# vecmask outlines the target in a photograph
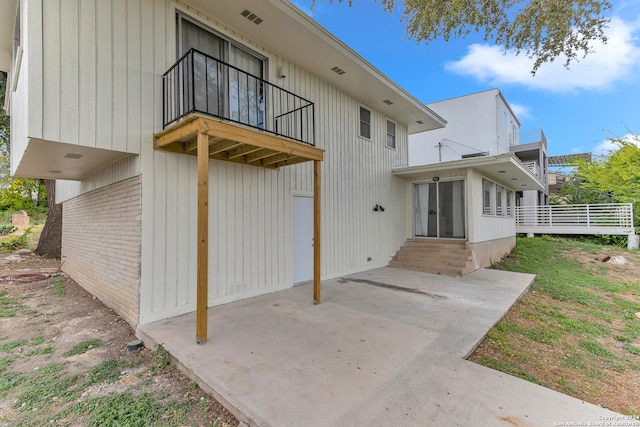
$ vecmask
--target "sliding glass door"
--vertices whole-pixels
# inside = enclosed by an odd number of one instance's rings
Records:
[[[196,110],[258,128],[264,128],[264,86],[262,82],[265,64],[265,60],[246,49],[206,29],[179,13],[178,18],[178,57],[194,48],[205,55],[197,54],[193,56],[193,82],[189,70],[185,70],[185,96],[192,97]],[[191,67],[188,61],[185,66]],[[231,67],[224,64],[228,63]]]
[[[463,180],[451,181],[414,184],[414,237],[447,238],[466,238],[465,223],[465,186]]]

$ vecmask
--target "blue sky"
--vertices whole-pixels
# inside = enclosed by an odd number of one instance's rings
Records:
[[[373,0],[354,0],[352,6],[327,0],[318,0],[314,12],[310,10],[311,0],[293,0],[295,4],[384,73],[425,104],[449,98],[499,87],[521,122],[521,129],[542,128],[547,136],[549,156],[585,152],[602,153],[611,147],[609,137],[625,137],[629,132],[640,133],[640,0],[613,0],[612,20],[607,31],[609,42],[605,45],[594,45],[595,53],[565,69],[562,60],[542,65],[535,77],[531,76],[532,61],[522,55],[503,54],[501,47],[484,41],[480,36],[471,35],[467,38],[418,44],[406,36],[401,18],[402,14],[401,4],[396,6],[393,14],[386,13],[381,5]]]

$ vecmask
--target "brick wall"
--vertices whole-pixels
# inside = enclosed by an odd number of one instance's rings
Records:
[[[141,249],[141,177],[137,176],[93,191],[64,202],[63,206],[62,269],[83,287],[121,315],[134,327],[138,324],[139,314],[139,296]]]

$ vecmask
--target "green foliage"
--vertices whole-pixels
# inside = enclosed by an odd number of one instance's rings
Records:
[[[610,19],[605,15],[613,9],[609,0],[572,0],[551,2],[532,0],[523,1],[505,0],[403,0],[403,21],[406,25],[406,32],[413,40],[428,42],[441,39],[448,41],[452,38],[463,37],[473,32],[483,34],[486,41],[490,41],[518,54],[523,53],[535,60],[532,72],[533,75],[543,63],[552,61],[558,58],[565,58],[565,66],[591,53],[594,40],[607,41],[604,31]],[[388,12],[392,12],[396,4],[400,4],[399,0],[377,0]],[[353,0],[328,0],[341,2],[346,1],[351,5]],[[314,5],[321,0],[313,0]]]
[[[5,372],[0,375],[0,397],[2,397],[6,392],[15,388],[19,384],[23,381],[24,377],[23,375],[12,372]]]
[[[169,353],[166,350],[163,345],[164,344],[158,344],[157,349],[156,347],[155,353],[159,360],[157,368],[160,370],[170,365]]]
[[[64,353],[64,356],[68,356],[67,357],[75,355],[83,354],[92,349],[98,347],[102,345],[102,341],[99,339],[94,339],[92,340],[84,341],[77,344],[70,350]]]
[[[0,352],[8,353],[12,351],[14,349],[21,346],[26,345],[27,341],[23,339],[19,340],[15,340],[4,344],[0,344]]]
[[[9,358],[4,358],[0,359],[0,373],[5,371],[9,365],[10,366],[15,360],[15,358],[13,357],[7,357]]]
[[[61,297],[67,296],[66,295],[66,290],[64,286],[64,281],[62,278],[58,277],[58,278],[53,279],[49,282],[56,296]]]
[[[84,422],[87,427],[107,427],[111,426],[116,427],[143,427],[151,425],[155,425],[162,413],[162,406],[153,395],[146,393],[139,396],[135,397],[129,392],[125,392],[92,399],[74,405],[71,411],[78,415],[86,415]]]
[[[577,162],[577,166],[572,178],[561,190],[568,199],[568,203],[632,203],[634,212],[634,224],[640,226],[640,135],[632,134],[624,138],[611,139],[616,148],[602,156],[591,161],[582,160]]]
[[[89,379],[86,385],[89,385],[103,382],[105,381],[111,383],[116,382],[120,378],[121,368],[121,362],[116,359],[110,359],[102,362],[98,365],[92,368],[89,374]]]
[[[518,238],[516,247],[508,258],[496,264],[494,268],[536,274],[536,278],[530,290],[543,296],[529,301],[521,300],[514,307],[516,318],[526,319],[526,328],[510,318],[501,320],[487,335],[492,357],[481,360],[482,364],[525,378],[529,375],[526,367],[536,364],[529,361],[526,349],[520,351],[523,339],[546,344],[554,348],[554,352],[562,354],[562,364],[585,378],[601,380],[607,376],[606,368],[620,372],[640,369],[640,365],[633,355],[640,355],[640,349],[633,344],[640,338],[640,324],[633,314],[640,311],[640,303],[626,296],[640,293],[640,285],[633,283],[621,283],[619,279],[609,277],[599,263],[588,269],[567,254],[573,251],[582,251],[595,254],[607,249],[584,240],[551,238],[544,236],[540,238]],[[577,396],[587,392],[590,388],[559,383],[565,391]],[[613,340],[623,343],[615,347],[602,345]],[[626,349],[627,355],[620,354],[616,348]]]
[[[31,411],[41,406],[45,406],[53,400],[61,399],[64,401],[70,401],[77,397],[80,392],[76,385],[80,375],[67,375],[63,369],[63,365],[57,364],[50,364],[38,370],[34,375],[24,379],[20,384],[21,390],[15,401],[15,406],[20,411]]]
[[[5,225],[0,225],[0,235],[2,235],[2,236],[10,234],[17,230],[17,228],[12,225],[4,224]]]
[[[6,240],[0,242],[0,247],[12,251],[22,248],[26,248],[29,242],[28,239],[32,231],[32,226],[24,230],[23,235],[17,236],[11,236]]]
[[[5,317],[15,317],[17,310],[21,307],[19,303],[13,299],[7,297],[8,293],[5,291],[0,291],[0,318]]]
[[[12,211],[21,210],[25,210],[30,214],[33,212],[41,210],[47,206],[46,199],[46,191],[41,180],[20,178],[10,176],[10,120],[2,108],[3,100],[0,104],[0,210],[8,210]],[[0,72],[0,100],[4,99],[7,81],[7,74]]]

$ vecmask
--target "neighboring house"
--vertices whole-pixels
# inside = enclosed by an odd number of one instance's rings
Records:
[[[385,266],[406,239],[412,237],[410,184],[391,170],[408,164],[408,135],[443,127],[445,121],[394,83],[288,1],[266,0],[70,0],[0,0],[0,69],[9,72],[6,108],[12,119],[12,172],[18,176],[57,179],[56,200],[63,205],[62,270],[135,326],[196,310],[204,325],[196,339],[206,339],[206,307],[289,288],[295,284]]]
[[[540,130],[537,134],[537,141],[523,140],[520,131],[520,123],[499,90],[495,89],[429,104],[429,108],[447,119],[446,127],[409,136],[409,167],[394,168],[394,175],[407,178],[412,184],[413,237],[442,240],[451,245],[451,239],[466,243],[458,245],[456,251],[462,255],[466,249],[467,262],[459,265],[455,270],[461,273],[488,266],[510,251],[515,244],[515,206],[528,203],[535,205],[544,204],[548,195],[546,183],[547,165],[546,140]],[[413,253],[416,243],[411,241],[395,258],[393,265],[423,270],[422,266],[410,261],[419,257]],[[435,259],[442,250],[436,248],[422,254],[429,253]],[[440,270],[426,269],[430,271],[447,273],[447,267]]]

